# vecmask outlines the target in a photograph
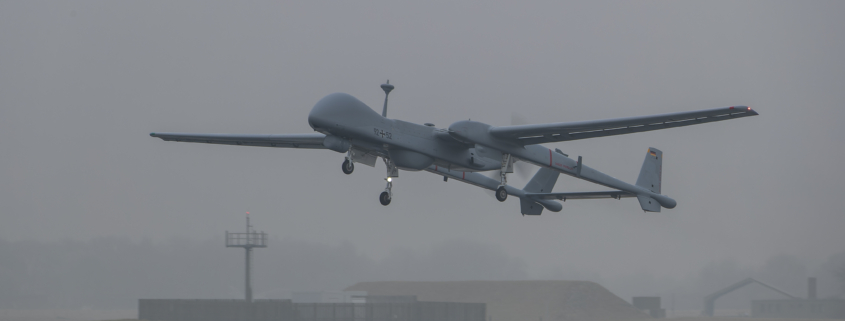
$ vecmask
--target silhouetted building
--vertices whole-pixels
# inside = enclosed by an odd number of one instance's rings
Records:
[[[393,299],[382,297],[388,303],[293,303],[289,300],[254,300],[250,302],[243,300],[187,300],[143,299],[139,300],[139,319],[153,321],[487,321],[485,303],[429,302],[414,301],[409,303],[407,297]]]
[[[765,300],[760,300],[752,301],[752,317],[779,318],[816,318],[845,319],[845,300],[837,299],[817,299],[816,286],[816,278],[810,277],[808,280],[808,292],[807,299]]]
[[[787,299],[783,300],[760,300],[752,301],[752,317],[771,318],[794,318],[798,319],[813,318],[845,319],[845,300],[835,299],[818,299],[814,300],[808,299]]]
[[[648,314],[654,318],[665,318],[665,309],[661,308],[661,297],[632,297],[632,305],[638,309]]]

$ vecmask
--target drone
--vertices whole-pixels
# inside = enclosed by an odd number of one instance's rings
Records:
[[[316,133],[259,135],[253,134],[153,133],[149,135],[167,141],[284,148],[325,149],[345,154],[341,167],[342,172],[348,175],[353,173],[356,163],[374,167],[378,159],[382,159],[386,167],[386,186],[379,196],[379,203],[387,207],[393,198],[393,183],[401,171],[426,171],[442,176],[445,182],[450,178],[495,192],[496,199],[502,203],[511,195],[519,198],[522,215],[540,215],[544,209],[559,213],[563,206],[557,201],[572,199],[616,199],[636,197],[644,212],[660,212],[661,208],[673,208],[678,204],[675,200],[661,193],[663,152],[656,148],[648,149],[637,180],[634,184],[624,182],[585,165],[581,156],[573,159],[558,149],[550,149],[540,144],[627,134],[700,124],[758,115],[756,111],[746,106],[736,106],[645,116],[586,121],[504,126],[495,126],[472,120],[459,120],[444,128],[437,128],[432,123],[419,124],[387,118],[388,96],[395,87],[388,82],[380,86],[386,95],[381,115],[353,96],[345,93],[332,93],[319,100],[310,111],[307,121]],[[560,173],[610,188],[605,191],[556,193],[552,191]],[[541,167],[522,189],[508,185],[507,176],[513,172],[515,162],[523,162]],[[483,172],[494,173],[495,178],[485,176]]]

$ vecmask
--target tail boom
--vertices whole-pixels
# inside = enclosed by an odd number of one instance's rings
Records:
[[[433,165],[424,170],[432,173],[457,180],[489,190],[496,191],[499,185],[499,181],[476,172],[453,171],[447,168]],[[556,201],[545,199],[537,199],[527,196],[527,191],[506,184],[505,188],[510,195],[520,198],[522,214],[529,215],[539,215],[544,208],[554,212],[558,212],[562,210],[562,205]],[[559,174],[558,172],[548,169],[541,169],[531,180],[526,186],[527,190],[550,191],[553,187]]]
[[[556,171],[585,180],[617,189],[610,191],[586,192],[548,193],[527,190],[527,197],[537,200],[544,200],[591,199],[611,198],[616,199],[631,197],[636,197],[640,203],[642,210],[650,212],[660,212],[661,207],[672,209],[678,204],[674,199],[661,194],[662,168],[662,151],[655,148],[649,148],[636,183],[633,185],[626,183],[583,165],[583,161],[575,161],[563,155],[549,154],[555,157],[554,162],[562,165],[550,167],[543,167],[543,170],[551,170]]]

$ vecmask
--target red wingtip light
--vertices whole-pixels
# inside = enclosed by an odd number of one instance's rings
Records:
[[[729,109],[734,109],[734,106],[730,106],[732,107],[729,107]]]

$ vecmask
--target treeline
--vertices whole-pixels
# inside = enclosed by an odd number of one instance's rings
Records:
[[[843,296],[845,292],[845,251],[835,254],[822,264],[811,268],[793,255],[776,255],[759,267],[748,267],[729,259],[713,262],[680,278],[664,277],[646,272],[609,276],[573,271],[560,267],[551,272],[529,273],[525,262],[506,253],[498,246],[458,240],[444,241],[427,250],[396,249],[384,258],[377,260],[362,254],[351,244],[328,245],[284,239],[273,239],[268,248],[255,250],[253,288],[255,298],[288,298],[291,291],[341,290],[357,282],[390,280],[423,281],[557,279],[596,281],[627,301],[632,296],[655,295],[663,297],[663,308],[688,309],[700,309],[704,296],[745,278],[753,277],[798,296],[806,297],[806,276],[818,277],[819,297]],[[243,249],[226,249],[222,238],[199,241],[172,239],[165,242],[133,241],[127,238],[107,237],[84,241],[45,242],[0,240],[0,308],[135,308],[139,298],[208,298],[235,299],[243,297]],[[758,286],[750,286],[719,300],[718,308],[749,308],[751,299],[778,298],[778,294]]]
[[[826,261],[820,264],[810,265],[793,255],[781,254],[771,257],[759,266],[747,266],[734,259],[717,260],[707,264],[697,271],[689,271],[684,278],[666,277],[644,273],[620,276],[600,281],[615,293],[630,301],[630,296],[662,296],[663,307],[669,310],[673,303],[676,310],[698,310],[703,308],[704,297],[749,277],[768,284],[799,298],[806,298],[808,294],[807,277],[817,277],[817,294],[819,298],[845,298],[845,250],[829,257]],[[750,309],[752,300],[775,299],[785,299],[785,296],[757,284],[752,284],[725,295],[717,301],[717,309]]]

